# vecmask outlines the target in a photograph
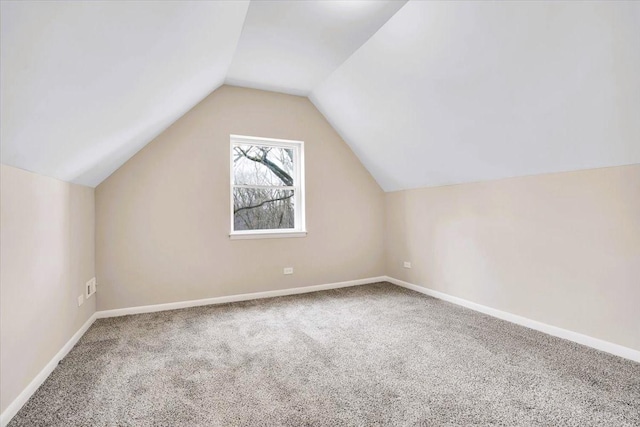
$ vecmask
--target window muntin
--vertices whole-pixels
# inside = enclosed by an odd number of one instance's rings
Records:
[[[303,142],[231,135],[231,237],[300,237],[306,233],[304,223]]]

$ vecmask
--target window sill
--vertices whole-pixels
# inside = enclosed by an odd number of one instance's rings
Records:
[[[306,231],[301,231],[297,230],[293,231],[276,231],[268,230],[266,231],[235,232],[231,232],[229,235],[230,240],[262,239],[287,238],[299,238],[306,237],[307,233]]]

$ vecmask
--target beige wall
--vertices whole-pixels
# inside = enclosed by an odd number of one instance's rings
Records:
[[[390,276],[501,310],[636,349],[640,349],[640,165],[508,179],[488,182],[386,193],[387,272]],[[413,262],[413,269],[403,269],[404,260]]]
[[[640,349],[640,316],[636,306],[640,298],[640,165],[518,178],[452,186],[383,193],[351,151],[306,98],[225,86],[221,87],[152,142],[96,189],[96,264],[99,286],[98,309],[103,310],[287,288],[377,276],[384,274],[525,317],[630,347]],[[307,224],[309,235],[305,238],[229,241],[229,134],[304,140],[306,152]],[[293,266],[296,274],[284,277],[282,268]],[[404,260],[413,262],[412,270],[401,268]]]
[[[6,408],[97,308],[102,310],[246,293],[388,275],[484,305],[640,350],[640,165],[510,179],[480,183],[402,191],[384,194],[356,157],[306,98],[225,86],[213,93],[125,164],[95,190],[91,189],[1,165],[0,275],[1,329],[0,343],[1,411]],[[229,241],[229,135],[233,134],[305,140],[308,236],[304,238]],[[94,251],[99,293],[78,309],[76,302],[87,280],[94,276]],[[284,277],[282,268],[293,266],[296,274]],[[401,268],[404,260],[414,263],[411,270]]]
[[[77,297],[83,293],[85,283],[94,276],[94,189],[41,176],[1,164],[0,191],[0,408],[3,412],[95,311],[95,295],[78,308]]]
[[[96,188],[96,259],[99,288],[98,308],[102,310],[321,284],[376,276],[384,274],[384,193],[352,152],[307,98],[223,85],[148,145]],[[308,236],[304,238],[249,240],[229,240],[230,209],[229,180],[230,134],[301,140],[305,141],[306,173],[306,215]],[[295,267],[292,276],[283,276],[283,267]]]

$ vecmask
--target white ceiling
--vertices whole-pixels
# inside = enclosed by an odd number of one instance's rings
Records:
[[[223,82],[295,94],[307,94],[339,132],[386,191],[640,162],[640,2],[520,2],[258,1],[225,2],[1,2],[1,162],[68,181],[95,186]]]
[[[220,2],[3,2],[1,6],[1,159],[4,163],[64,180],[92,186],[96,186],[151,140],[223,82],[234,53],[248,6],[248,1]]]
[[[640,163],[640,2],[426,2],[412,1],[395,14],[379,31],[313,92],[310,98],[339,132],[386,191],[635,163]]]
[[[240,40],[226,80],[228,84],[282,92],[305,96],[320,83],[366,41],[395,13],[405,4],[406,0],[372,1],[251,1]]]

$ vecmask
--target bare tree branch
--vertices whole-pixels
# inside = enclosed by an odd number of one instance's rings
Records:
[[[269,169],[287,186],[293,186],[293,180],[291,176],[277,165],[268,159],[267,160],[267,156],[269,151],[261,148],[262,156],[252,156],[248,154],[248,152],[239,147],[235,148],[246,158],[252,161],[263,164]]]
[[[278,198],[266,200],[256,205],[244,206],[237,209],[234,209],[234,214],[238,213],[239,211],[257,208],[262,206],[268,203],[277,201],[281,201],[289,199],[294,196],[293,195],[293,191],[290,195]]]

